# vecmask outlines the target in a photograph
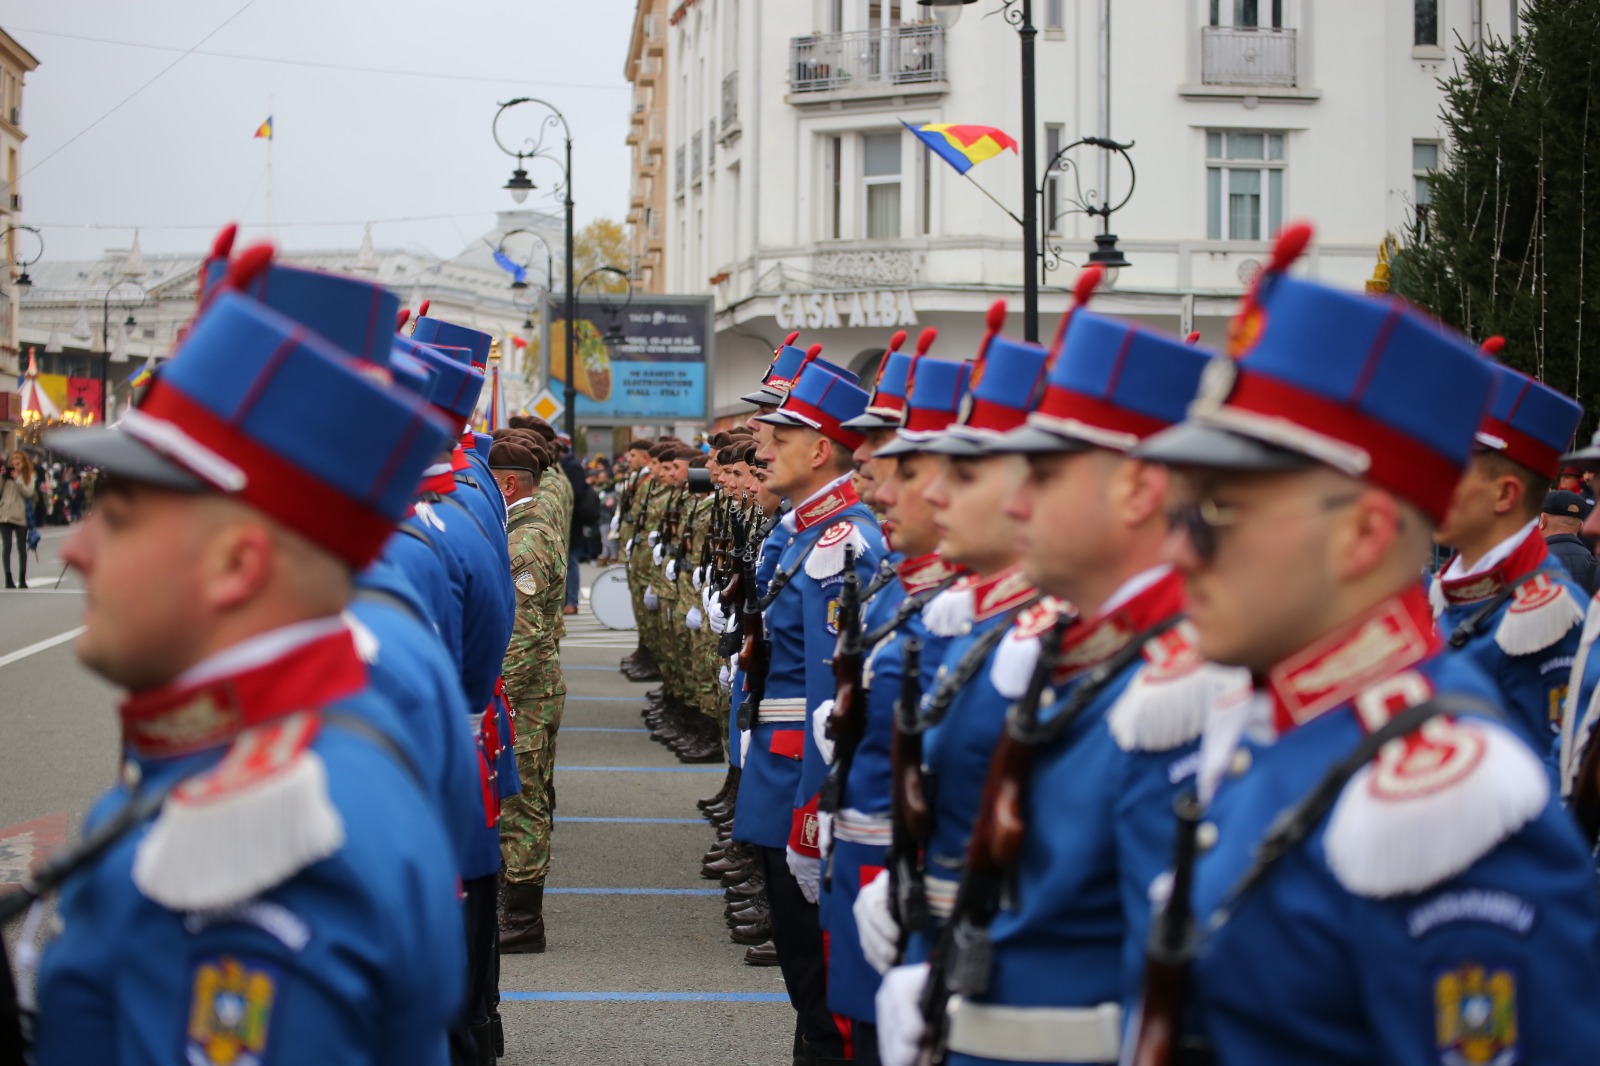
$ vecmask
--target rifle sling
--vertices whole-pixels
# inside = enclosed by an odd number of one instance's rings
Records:
[[[923,732],[942,721],[960,690],[967,684],[1009,631],[1020,613],[1037,602],[1043,593],[1035,593],[1022,603],[1008,611],[1001,622],[981,635],[967,651],[954,669],[941,679],[916,723],[915,732]]]
[[[769,608],[776,599],[792,580],[799,570],[820,539],[820,537],[811,542],[788,569],[779,572],[769,584],[767,592],[759,601],[759,605],[762,612]]]
[[[1073,688],[1065,706],[1048,720],[1029,725],[1021,721],[1018,715],[1008,715],[1007,727],[1014,739],[1028,746],[1037,746],[1053,743],[1066,733],[1077,719],[1126,668],[1142,656],[1147,643],[1172,629],[1182,621],[1183,614],[1176,614],[1147,628],[1109,658],[1094,668]]]
[[[1250,892],[1259,886],[1277,864],[1306,840],[1331,809],[1352,777],[1371,761],[1387,742],[1412,734],[1437,715],[1470,711],[1498,720],[1502,717],[1491,705],[1471,697],[1456,694],[1435,697],[1397,713],[1381,727],[1368,735],[1342,760],[1334,765],[1307,795],[1297,803],[1279,813],[1254,851],[1252,864],[1223,897],[1208,924],[1207,933],[1212,936],[1225,925]]]
[[[863,639],[867,647],[873,647],[892,632],[922,610],[933,597],[949,588],[961,576],[958,572],[938,584],[914,596],[909,596],[899,606],[891,619],[866,634]]]

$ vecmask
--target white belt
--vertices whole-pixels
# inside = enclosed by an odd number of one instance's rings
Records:
[[[804,696],[795,698],[763,699],[760,705],[759,722],[763,724],[770,723],[783,723],[804,722],[808,720],[808,712]]]
[[[930,913],[941,920],[947,919],[951,913],[959,887],[959,880],[925,876],[924,881],[925,894]]]
[[[892,839],[892,820],[888,814],[867,814],[851,809],[837,812],[833,822],[834,840],[869,846],[888,846]]]
[[[1120,1004],[1110,1002],[1087,1008],[1060,1008],[1001,1006],[972,1002],[954,995],[949,1007],[949,1050],[963,1054],[1012,1062],[1116,1063],[1119,1059],[1122,1012]]]

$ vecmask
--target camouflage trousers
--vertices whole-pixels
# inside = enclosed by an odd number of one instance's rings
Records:
[[[556,800],[553,779],[557,734],[565,699],[563,693],[518,704],[515,756],[522,785],[521,793],[502,801],[500,820],[500,841],[505,880],[509,883],[543,885],[548,870]]]

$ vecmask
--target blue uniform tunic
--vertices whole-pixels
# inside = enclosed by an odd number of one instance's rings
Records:
[[[825,662],[832,654],[834,638],[827,627],[829,600],[837,598],[837,582],[827,589],[804,571],[808,558],[825,533],[841,522],[875,529],[870,513],[847,484],[795,507],[795,527],[780,556],[774,581],[789,579],[763,616],[771,653],[765,696],[743,765],[733,827],[734,840],[782,850],[789,842],[797,819],[795,808],[807,738],[806,712],[832,695],[832,675]],[[868,573],[877,563],[873,553]]]
[[[756,589],[758,596],[763,595],[773,576],[777,571],[778,561],[791,534],[779,522],[760,545],[756,562]],[[737,658],[731,670],[730,687],[729,736],[735,740],[730,743],[730,761],[735,768],[742,768],[743,762],[742,744],[738,743],[739,731],[737,722],[739,709],[745,698],[743,672],[736,666]],[[733,613],[727,616],[730,624],[734,621],[743,604],[733,604]]]
[[[1466,1062],[1588,1063],[1600,1041],[1600,1013],[1593,998],[1600,985],[1600,908],[1591,861],[1568,815],[1553,801],[1538,756],[1506,725],[1469,716],[1434,720],[1407,744],[1389,749],[1348,783],[1332,813],[1232,913],[1231,920],[1204,941],[1192,983],[1200,1027],[1227,1064],[1427,1064]],[[1202,773],[1213,831],[1197,866],[1194,899],[1202,929],[1245,869],[1269,824],[1360,742],[1365,726],[1435,693],[1469,695],[1495,704],[1500,693],[1465,657],[1437,654],[1422,590],[1388,602],[1289,668],[1281,667],[1241,716],[1254,719],[1231,756],[1212,760],[1209,737]]]
[[[272,820],[284,796],[249,796],[250,774],[212,774],[206,787],[221,795],[206,833],[182,832],[163,816],[121,838],[92,868],[68,881],[58,903],[63,932],[44,949],[38,981],[38,1066],[153,1066],[237,1062],[441,1065],[448,1061],[445,1030],[460,1006],[460,982],[439,979],[464,968],[454,857],[431,802],[393,755],[351,729],[329,721],[309,743],[271,751],[271,772],[284,772],[311,757],[326,767],[325,796],[292,786],[300,801],[333,813],[341,835],[325,858],[289,856],[250,829]],[[335,624],[337,635],[269,661],[244,675],[223,675],[192,691],[261,725],[242,736],[283,735],[313,722],[303,711],[338,710],[393,732],[402,729],[386,701],[363,683],[349,634]],[[163,716],[141,718],[155,744],[141,744],[138,724],[124,711],[129,765],[149,791],[217,767],[236,732],[226,732],[193,754],[154,754],[195,702],[183,691]],[[237,866],[226,853],[231,820],[267,885],[243,890],[219,882]],[[120,785],[96,803],[85,824],[91,831],[129,801]],[[160,832],[166,832],[161,861],[140,880],[135,855]],[[336,681],[354,667],[356,691]],[[305,817],[303,805],[286,815]]]
[[[834,1012],[870,1023],[876,1020],[874,996],[882,978],[864,958],[852,908],[862,886],[885,868],[890,834],[886,827],[877,841],[843,839],[850,833],[840,823],[853,819],[886,826],[891,806],[892,781],[890,755],[896,706],[900,697],[906,640],[913,636],[923,640],[921,680],[930,685],[947,638],[930,636],[918,611],[871,647],[863,673],[867,714],[866,729],[856,749],[840,798],[842,816],[835,818],[830,879],[826,879],[820,902],[820,919],[829,936],[828,1005]],[[932,554],[911,560],[897,559],[897,577],[874,596],[864,612],[864,628],[869,634],[892,621],[909,595],[927,594],[956,571]]]
[[[923,864],[930,914],[929,928],[912,934],[905,953],[908,964],[926,961],[938,936],[966,864],[967,849],[991,761],[1011,700],[996,690],[992,674],[994,651],[992,647],[954,698],[945,717],[924,734],[923,753],[931,827]],[[1011,625],[1016,610],[1038,594],[1015,566],[962,587],[961,583],[930,603],[924,618],[933,633],[951,637],[935,680],[935,687],[957,670],[965,657],[993,630]],[[953,626],[945,621],[946,602],[953,607]],[[925,701],[935,694],[929,689]]]

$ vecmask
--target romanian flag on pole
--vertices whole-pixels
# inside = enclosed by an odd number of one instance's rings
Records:
[[[270,115],[257,129],[254,134],[254,139],[266,139],[271,140],[273,137],[273,120]]]
[[[148,385],[154,376],[155,371],[154,354],[147,358],[143,367],[129,379],[129,385],[134,388],[140,388]]]
[[[916,126],[902,123],[935,153],[947,161],[959,173],[964,174],[973,166],[995,156],[1008,149],[1015,153],[1018,149],[1017,142],[999,129],[987,126],[941,123],[932,123]]]

